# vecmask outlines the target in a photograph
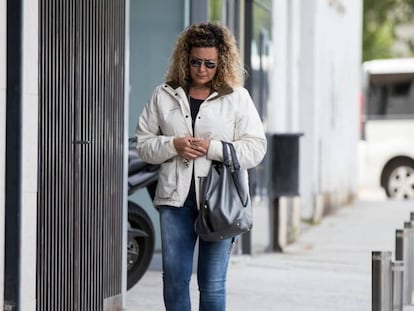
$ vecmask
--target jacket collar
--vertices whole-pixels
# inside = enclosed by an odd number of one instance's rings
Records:
[[[216,99],[222,96],[227,95],[233,92],[233,88],[226,83],[227,84],[222,85],[219,89],[212,91],[217,93],[217,95],[209,99],[211,100]],[[175,90],[181,87],[182,87],[188,95],[189,92],[189,85],[187,85],[184,87],[183,87],[178,83],[174,81],[170,81],[166,82],[166,84]]]

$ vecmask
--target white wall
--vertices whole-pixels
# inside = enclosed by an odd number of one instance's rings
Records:
[[[299,128],[298,123],[298,106],[299,104],[298,89],[300,34],[300,19],[296,17],[299,15],[299,4],[300,0],[274,0],[273,5],[273,22],[272,26],[273,36],[273,66],[270,93],[271,98],[268,109],[269,113],[268,118],[267,130],[272,133],[298,132]]]
[[[316,101],[320,103],[323,110],[320,132],[321,142],[321,192],[356,192],[356,162],[358,135],[358,127],[360,79],[362,5],[360,1],[330,1],[331,5],[326,5],[327,0],[319,0],[317,13],[316,60],[316,71],[318,79],[322,83],[316,83]]]
[[[311,89],[301,88],[300,97],[307,99],[302,103],[301,116],[302,124],[307,124],[306,130],[313,134],[303,138],[306,146],[303,151],[301,163],[303,168],[304,192],[308,208],[317,196],[331,199],[328,204],[341,204],[350,196],[356,194],[357,170],[358,113],[359,73],[361,53],[361,39],[362,5],[360,1],[316,0],[308,3],[312,8],[313,14],[309,17],[309,10],[303,5],[301,15],[305,21],[302,34],[303,38],[301,52],[302,60],[307,59],[301,63],[301,73],[308,73],[301,77],[306,79],[311,78],[312,82],[306,82],[302,79],[302,83],[312,84]],[[315,205],[313,209],[305,208],[305,217],[313,217],[315,212]],[[308,29],[313,29],[312,42],[308,36]],[[307,105],[311,106],[312,114],[306,113]],[[307,55],[312,50],[312,58]],[[309,116],[313,117],[313,121],[308,120]],[[308,154],[312,155],[310,160]]]
[[[270,96],[271,100],[269,101],[267,131],[271,133],[280,132],[286,132],[288,128],[287,104],[287,89],[286,80],[289,73],[288,68],[288,48],[287,44],[288,38],[288,16],[287,12],[288,6],[286,0],[274,0],[272,9],[273,11],[272,22],[273,39],[272,37],[273,44],[272,48],[273,56],[273,63],[271,79]]]
[[[21,258],[20,285],[21,299],[20,303],[21,309],[27,311],[36,310],[36,239],[37,183],[38,123],[38,1],[29,0],[25,0],[23,4],[23,82],[22,91],[23,89],[22,100],[23,105],[22,122],[22,135],[23,139],[22,146],[22,202],[21,225]]]
[[[274,44],[273,55],[275,62],[271,92],[271,105],[269,109],[272,127],[269,132],[276,132],[287,133],[292,132],[305,134],[300,139],[300,155],[306,154],[306,163],[303,163],[303,156],[301,156],[300,169],[300,190],[302,205],[301,214],[307,217],[312,213],[312,205],[311,194],[317,190],[314,178],[317,174],[314,163],[316,158],[314,145],[316,145],[315,132],[317,124],[314,116],[316,107],[312,104],[315,90],[314,83],[314,62],[315,27],[314,23],[315,7],[312,0],[307,1],[291,0],[275,0],[273,8],[273,40]],[[301,53],[306,46],[307,53]],[[300,13],[307,12],[304,16]],[[305,70],[303,64],[307,64]]]
[[[4,221],[5,213],[4,215],[5,205],[5,152],[6,148],[5,139],[5,131],[6,111],[5,107],[6,103],[6,30],[6,0],[0,0],[0,77],[0,306],[3,306],[4,274]]]
[[[317,208],[315,199],[320,196],[334,198],[339,204],[355,194],[357,181],[356,170],[357,163],[358,119],[359,70],[361,54],[362,3],[358,0],[309,0],[305,1],[291,0],[274,0],[273,31],[275,68],[273,75],[270,112],[273,126],[269,131],[284,132],[301,132],[305,134],[300,139],[300,177],[301,211],[302,218],[314,218]]]
[[[316,82],[318,79],[315,72],[316,62],[316,30],[315,19],[316,11],[315,0],[311,0],[301,3],[298,17],[301,21],[300,34],[300,59],[299,64],[300,68],[299,83],[298,91],[300,100],[299,105],[299,126],[304,135],[301,139],[300,160],[300,190],[302,202],[301,214],[303,218],[311,218],[313,213],[313,195],[319,192],[320,188],[319,181],[318,160],[319,142],[318,138],[319,126],[317,119],[318,106],[319,102],[315,100]]]

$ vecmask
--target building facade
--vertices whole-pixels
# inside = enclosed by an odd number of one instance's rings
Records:
[[[15,275],[0,274],[0,304],[18,304],[21,310],[42,310],[39,304],[47,302],[40,291],[42,282],[51,281],[81,285],[88,282],[77,267],[78,262],[91,263],[90,254],[98,255],[108,250],[99,237],[104,227],[83,225],[90,217],[107,218],[98,205],[102,198],[92,185],[100,180],[100,176],[81,174],[85,171],[101,169],[103,162],[95,167],[93,161],[111,146],[116,150],[111,167],[118,181],[115,202],[117,213],[111,217],[118,220],[115,224],[100,223],[114,231],[107,232],[125,243],[126,195],[116,171],[125,173],[127,138],[135,135],[136,120],[156,85],[163,82],[172,49],[179,33],[191,23],[209,20],[224,22],[235,33],[248,74],[246,83],[264,123],[271,147],[264,162],[250,173],[254,208],[255,226],[251,233],[243,237],[238,251],[245,253],[281,250],[300,233],[300,220],[320,221],[324,215],[353,200],[357,191],[357,155],[361,46],[362,2],[357,0],[199,0],[109,1],[104,5],[112,5],[106,20],[95,19],[94,10],[104,9],[103,2],[92,1],[90,6],[74,0],[68,8],[77,24],[72,26],[62,13],[61,1],[14,1],[0,0],[0,272],[10,265],[10,255],[17,251],[18,259],[12,267]],[[69,169],[75,172],[71,183],[77,189],[74,199],[57,201],[56,205],[42,204],[55,198],[53,193],[43,197],[46,187],[41,182],[46,175],[53,181],[53,170],[46,174],[46,163],[60,163],[49,157],[54,145],[45,147],[42,139],[49,134],[43,122],[64,119],[65,115],[45,117],[41,112],[53,112],[56,107],[68,108],[71,103],[75,104],[72,113],[79,113],[71,132],[64,138],[71,147],[72,139],[80,143],[73,150],[73,165]],[[80,257],[69,264],[75,267],[70,277],[52,279],[59,269],[48,275],[41,247],[56,248],[50,239],[60,231],[53,226],[54,222],[70,220],[79,225],[64,230],[80,229],[74,239],[79,242],[86,238],[101,246],[95,249],[88,244],[74,249]],[[14,65],[8,58],[12,2],[20,3],[21,21],[21,75],[20,110],[11,114],[21,123],[17,147],[12,143],[9,94],[11,82],[8,72]],[[106,262],[90,275],[95,281],[112,274],[115,284],[95,294],[85,290],[66,297],[82,310],[77,301],[86,301],[109,310],[125,303],[125,267],[122,263],[115,272],[106,270]],[[273,181],[278,166],[274,160],[286,151],[273,148],[272,139],[279,135],[297,138],[297,192],[275,192]],[[42,65],[49,52],[60,51],[53,60],[64,58],[64,51],[72,45],[59,45],[61,40],[73,36],[75,53],[67,55],[76,61],[58,70],[57,76],[49,75]],[[113,94],[101,93],[100,74],[107,71],[115,73],[113,88],[118,99],[115,105],[110,99]],[[157,227],[158,216],[145,190],[129,197],[144,207]],[[117,139],[88,149],[90,142],[107,139],[93,135],[105,126]],[[102,60],[94,56],[115,37],[120,40],[102,55],[114,60],[108,68],[100,66]],[[11,246],[9,221],[16,223],[19,240],[17,249]],[[12,165],[20,170],[17,176],[19,183],[9,194]],[[50,85],[50,80],[62,81],[66,72],[75,84],[69,89],[63,84]],[[114,37],[101,35],[110,24],[118,32]],[[60,30],[59,36],[50,38],[50,44],[42,45],[46,34]],[[56,191],[68,195],[72,188],[65,188],[62,180],[56,180],[63,183]],[[61,213],[70,210],[72,216],[67,218],[62,214],[54,214],[61,202]],[[47,16],[54,20],[53,28],[45,28]],[[64,253],[52,252],[58,265]],[[100,119],[101,107],[109,114]],[[76,123],[82,116],[88,116],[83,124]],[[18,215],[13,213],[13,203],[18,205]],[[55,96],[52,101],[45,99],[44,94]],[[64,100],[71,89],[74,97]],[[82,214],[87,209],[95,210],[93,214]],[[21,155],[10,163],[10,155]],[[121,254],[112,261],[124,260]],[[56,149],[57,154],[71,150]],[[60,129],[70,126],[61,122]],[[63,138],[55,136],[55,143]],[[16,297],[16,302],[7,297]],[[51,135],[62,135],[61,131]]]

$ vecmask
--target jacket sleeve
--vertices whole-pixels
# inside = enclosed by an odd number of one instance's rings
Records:
[[[232,142],[235,147],[238,159],[242,168],[249,169],[258,165],[263,159],[267,149],[267,142],[264,131],[263,124],[248,91],[244,88],[240,88],[235,100],[240,107],[236,110],[235,127],[234,137]],[[219,158],[222,158],[222,146],[221,142],[212,140],[210,143],[209,153],[216,154],[220,154]]]
[[[173,143],[174,137],[172,136],[163,136],[160,130],[158,108],[159,100],[159,88],[157,88],[149,101],[146,105],[138,120],[136,133],[137,141],[137,151],[140,158],[149,163],[156,164],[160,164],[178,155]]]

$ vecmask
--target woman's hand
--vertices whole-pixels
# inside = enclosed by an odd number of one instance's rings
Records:
[[[209,145],[209,140],[190,136],[175,138],[173,142],[176,149],[179,155],[185,159],[189,160],[204,156],[206,156]]]

